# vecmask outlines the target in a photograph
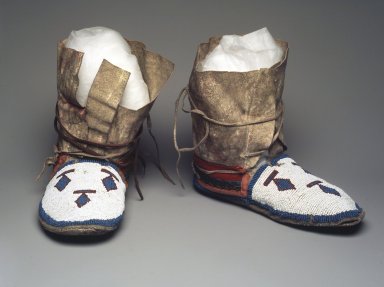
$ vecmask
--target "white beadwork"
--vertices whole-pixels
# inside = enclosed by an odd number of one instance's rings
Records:
[[[42,202],[42,207],[45,212],[56,221],[76,221],[99,220],[107,220],[116,218],[122,215],[125,207],[125,193],[126,187],[124,181],[116,170],[110,166],[106,166],[93,162],[79,162],[66,166],[57,172],[52,178],[48,184]],[[114,190],[107,191],[101,180],[109,176],[108,173],[102,171],[102,169],[107,170],[115,176],[119,180],[113,179],[117,188]],[[89,202],[80,207],[77,205],[76,201],[82,193],[73,193],[82,190],[94,190],[96,193],[86,193],[90,200]],[[66,187],[61,191],[55,186],[60,179],[59,175],[74,168],[74,171],[66,174],[70,181]]]
[[[306,172],[290,158],[286,157],[278,161],[276,165],[267,167],[256,182],[252,190],[252,199],[260,203],[265,204],[279,211],[305,215],[335,215],[340,213],[357,209],[355,203],[351,197],[346,194],[343,190],[329,183],[324,180]],[[287,190],[278,190],[278,186],[272,181],[266,186],[264,184],[273,171],[277,171],[278,173],[275,178],[289,179],[295,188]],[[324,192],[317,183],[310,188],[307,185],[316,181],[320,181],[322,185],[336,190],[341,196]]]

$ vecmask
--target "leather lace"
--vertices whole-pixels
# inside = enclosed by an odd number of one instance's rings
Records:
[[[142,193],[137,175],[137,170],[139,162],[143,166],[144,172],[146,167],[145,160],[140,156],[138,147],[143,128],[141,127],[134,139],[128,142],[119,144],[100,143],[82,139],[70,133],[61,122],[59,115],[58,104],[56,104],[56,114],[54,122],[54,127],[60,139],[63,139],[80,150],[77,152],[63,151],[59,149],[57,145],[54,148],[54,155],[46,159],[42,169],[37,177],[37,181],[44,172],[48,166],[55,165],[61,155],[68,155],[74,157],[83,157],[99,159],[109,161],[117,165],[121,170],[126,171],[128,168],[133,166],[133,174],[135,186],[141,200],[145,199]],[[159,169],[165,179],[169,181],[175,186],[174,182],[163,168],[160,162],[160,154],[157,141],[152,131],[152,123],[149,113],[146,118],[147,128],[148,132],[156,147],[156,161],[154,162],[155,166]],[[125,148],[124,150],[116,153],[110,153],[107,155],[98,153],[90,148],[88,146],[109,150]]]
[[[179,166],[182,152],[190,152],[196,150],[199,146],[205,142],[209,135],[210,129],[210,123],[222,126],[229,127],[240,127],[244,126],[261,124],[277,120],[281,116],[283,116],[284,108],[282,104],[280,105],[280,109],[276,112],[275,116],[256,121],[242,122],[234,122],[230,123],[216,120],[209,117],[202,110],[198,109],[190,95],[188,87],[184,87],[181,91],[178,96],[175,105],[174,119],[173,134],[173,139],[175,148],[178,154],[176,165],[176,170],[179,181],[182,187],[185,188],[179,171]],[[205,132],[201,140],[192,147],[179,147],[177,140],[177,116],[179,111],[180,105],[181,101],[181,108],[183,112],[200,116],[201,119],[203,119]],[[208,174],[217,173],[231,173],[238,174],[243,173],[242,171],[214,170],[208,171],[200,168],[198,169]],[[283,125],[283,120],[281,120],[279,127],[275,131],[271,142],[271,146],[278,138]],[[241,155],[243,157],[251,157],[260,155],[268,151],[268,149],[261,149],[261,150],[254,152]],[[188,96],[191,108],[189,110],[185,108],[185,98]],[[282,101],[281,99],[278,101]]]

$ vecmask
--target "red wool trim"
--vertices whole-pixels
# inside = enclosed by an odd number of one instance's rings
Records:
[[[210,185],[206,183],[199,179],[197,179],[198,183],[205,188],[211,191],[211,192],[215,192],[215,193],[227,195],[241,197],[246,197],[246,191],[245,193],[242,189],[241,191],[237,190],[229,190],[216,187]]]
[[[232,181],[242,181],[242,179],[246,171],[245,169],[239,166],[225,166],[225,165],[208,162],[202,159],[195,155],[194,158],[194,162],[197,166],[202,168],[202,169],[210,171],[215,170],[225,170],[236,171],[241,172],[236,174],[230,173],[215,173],[209,174],[210,177],[221,180]]]

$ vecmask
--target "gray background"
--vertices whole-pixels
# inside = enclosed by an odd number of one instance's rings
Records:
[[[382,1],[110,1],[10,1],[0,1],[0,228],[0,286],[218,286],[384,286],[383,207],[383,92],[383,50],[384,6]],[[56,43],[72,30],[97,25],[101,25],[116,29],[128,38],[145,42],[148,48],[172,60],[177,65],[174,74],[163,90],[152,111],[154,130],[160,141],[164,166],[173,174],[176,156],[172,143],[172,121],[175,99],[180,89],[187,83],[198,43],[208,40],[209,36],[236,33],[243,34],[267,26],[274,36],[289,42],[290,50],[284,96],[286,105],[285,126],[290,155],[308,169],[345,189],[368,213],[362,227],[346,233],[316,232],[288,227],[241,208],[204,197],[195,192],[191,186],[190,155],[183,155],[182,172],[186,185],[185,191],[165,181],[153,165],[149,165],[146,176],[141,181],[146,200],[140,202],[133,186],[128,188],[126,216],[121,229],[111,236],[100,240],[65,240],[47,234],[40,229],[37,219],[37,207],[48,178],[48,173],[38,182],[33,181],[45,158],[50,155],[56,136],[52,126],[56,96]],[[190,118],[180,115],[179,139],[182,145],[191,145]],[[143,150],[154,152],[153,143],[145,136]]]

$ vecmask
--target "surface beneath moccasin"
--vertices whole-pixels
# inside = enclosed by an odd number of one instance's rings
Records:
[[[312,174],[301,167],[291,158],[284,154],[275,158],[269,163],[263,164],[255,173],[249,183],[246,197],[237,197],[233,195],[224,195],[217,192],[217,188],[211,188],[199,179],[195,178],[194,184],[198,191],[206,195],[241,205],[245,206],[274,220],[283,223],[306,226],[351,226],[360,223],[364,216],[364,212],[347,193],[338,187]]]
[[[50,232],[69,235],[78,235],[101,234],[109,232],[117,228],[121,221],[125,207],[125,194],[126,186],[116,167],[108,162],[104,161],[82,160],[68,162],[61,167],[51,179],[46,188],[45,193],[41,201],[39,209],[40,222],[44,228]]]

